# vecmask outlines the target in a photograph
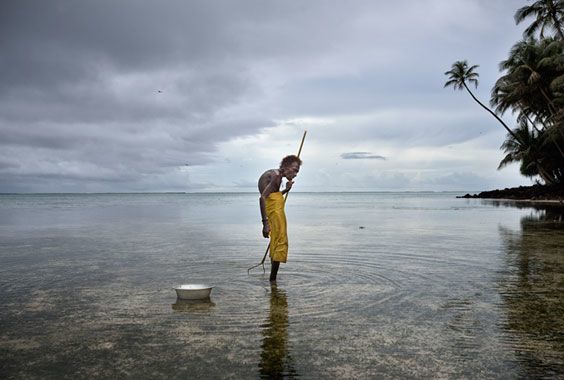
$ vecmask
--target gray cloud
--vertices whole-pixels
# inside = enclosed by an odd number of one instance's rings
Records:
[[[16,156],[17,164],[0,166],[1,183],[18,182],[23,189],[27,183],[32,191],[51,180],[76,190],[82,180],[88,188],[93,181],[113,183],[120,189],[126,181],[144,183],[143,178],[174,173],[175,168],[187,162],[193,165],[210,164],[216,144],[273,125],[270,120],[261,116],[233,114],[228,111],[242,102],[250,102],[260,91],[251,78],[247,68],[239,58],[230,60],[226,49],[231,45],[227,29],[210,27],[228,20],[230,16],[203,3],[170,2],[170,7],[157,6],[149,2],[70,2],[46,3],[7,1],[0,5],[0,34],[11,37],[0,39],[0,47],[4,53],[0,59],[0,144],[4,155]]]
[[[387,159],[383,156],[378,155],[374,155],[370,152],[349,152],[347,153],[343,153],[341,154],[341,158],[346,160],[355,159],[372,159],[385,160]]]
[[[393,4],[369,1],[342,2],[321,0],[297,2],[249,0],[185,1],[112,0],[54,1],[8,0],[0,2],[0,187],[0,191],[162,190],[197,189],[213,185],[211,181],[195,181],[183,167],[186,163],[217,170],[217,147],[236,138],[259,135],[275,125],[273,121],[309,116],[345,119],[346,126],[327,126],[314,138],[343,142],[353,149],[371,149],[357,144],[380,139],[408,146],[439,146],[476,139],[484,120],[463,112],[482,112],[469,99],[442,88],[443,73],[455,59],[468,58],[480,65],[482,82],[477,94],[485,100],[497,72],[497,64],[521,32],[513,27],[512,13],[522,1],[400,1]],[[342,159],[384,159],[367,152],[352,152]],[[232,173],[233,178],[225,181],[239,186],[240,173]]]

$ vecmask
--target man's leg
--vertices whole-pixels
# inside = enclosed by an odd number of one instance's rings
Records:
[[[270,280],[271,282],[275,282],[276,281],[277,273],[279,268],[280,262],[271,260],[271,269]]]

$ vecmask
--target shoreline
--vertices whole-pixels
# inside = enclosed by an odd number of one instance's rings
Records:
[[[468,198],[491,199],[536,203],[559,204],[564,203],[564,185],[559,184],[557,185],[540,185],[524,186],[486,191],[481,192],[477,194],[470,194],[468,193],[462,196],[457,196],[457,198]]]

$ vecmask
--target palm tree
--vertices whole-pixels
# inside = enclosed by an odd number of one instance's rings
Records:
[[[533,22],[524,30],[524,35],[528,37],[533,36],[538,30],[540,33],[540,37],[544,39],[544,33],[546,29],[553,29],[560,38],[560,39],[564,39],[564,33],[563,29],[564,25],[564,0],[539,0],[528,6],[525,6],[517,10],[514,16],[517,25],[518,24],[531,16],[535,18]]]
[[[558,115],[564,111],[564,107],[560,104],[562,84],[560,78],[564,76],[564,40],[559,40],[552,38],[548,38],[538,41],[532,37],[517,43],[512,47],[508,59],[500,63],[500,70],[507,72],[497,80],[492,90],[490,104],[501,114],[510,109],[514,112],[519,112],[519,119],[524,116],[532,122],[532,118],[545,129],[552,131],[551,135],[560,134],[560,138],[564,138]],[[564,158],[564,151],[555,139],[552,140]]]
[[[467,83],[474,84],[477,89],[479,74],[474,70],[480,66],[474,65],[469,67],[468,63],[465,59],[464,61],[457,61],[452,65],[452,69],[444,73],[450,79],[444,84],[444,88],[452,86],[455,90],[460,90],[465,89],[476,102],[498,120],[510,135],[514,137],[519,142],[519,137],[515,135],[513,131],[507,126],[499,116],[477,99],[468,87]]]
[[[544,145],[542,136],[529,129],[527,121],[523,118],[519,127],[514,130],[514,134],[507,137],[501,147],[506,154],[498,166],[498,170],[513,162],[520,162],[520,173],[527,177],[533,177],[538,174],[546,184],[553,184],[559,182],[555,175],[552,163],[554,162],[547,157],[543,145]],[[518,139],[514,137],[518,135]],[[558,167],[556,171],[559,172]]]
[[[510,107],[515,111],[525,107],[539,114],[543,114],[547,117],[554,114],[557,108],[554,102],[554,97],[551,90],[551,83],[557,76],[563,72],[564,63],[563,54],[564,42],[550,38],[544,39],[539,41],[533,38],[529,38],[515,44],[510,51],[509,58],[500,63],[500,70],[508,72],[496,82],[492,92],[491,104],[496,106],[496,110],[503,113]]]

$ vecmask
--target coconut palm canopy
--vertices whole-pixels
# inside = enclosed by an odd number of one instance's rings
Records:
[[[499,121],[507,130],[507,137],[501,148],[507,153],[499,165],[500,169],[513,162],[519,162],[521,175],[532,178],[536,177],[546,184],[562,183],[564,179],[564,38],[562,32],[562,22],[564,18],[564,1],[537,1],[531,5],[520,8],[515,14],[515,21],[519,23],[530,17],[536,17],[524,32],[525,38],[515,43],[509,52],[509,56],[499,64],[502,75],[496,82],[492,89],[490,103],[494,107],[493,111],[478,100],[468,87],[468,83],[477,84],[477,75],[474,70],[479,66],[469,66],[466,61],[458,61],[453,64],[452,69],[444,73],[449,77],[444,87],[452,86],[456,89],[466,89],[473,99]],[[501,116],[508,110],[517,115],[518,125],[512,130],[502,121]],[[538,30],[540,35],[539,40],[533,36]],[[552,30],[552,35],[547,35],[547,29]]]
[[[525,29],[524,33],[525,37],[533,37],[538,31],[540,38],[544,38],[548,34],[556,34],[560,39],[564,39],[564,0],[538,0],[529,5],[524,6],[518,9],[515,14],[514,17],[517,24],[526,21],[532,21],[529,26]]]
[[[466,60],[462,61],[458,61],[454,63],[451,70],[444,73],[449,76],[449,80],[445,83],[444,87],[452,87],[458,90],[466,89],[468,84],[473,84],[476,89],[478,86],[478,80],[479,74],[475,70],[480,66],[476,65],[469,66],[467,61]]]

